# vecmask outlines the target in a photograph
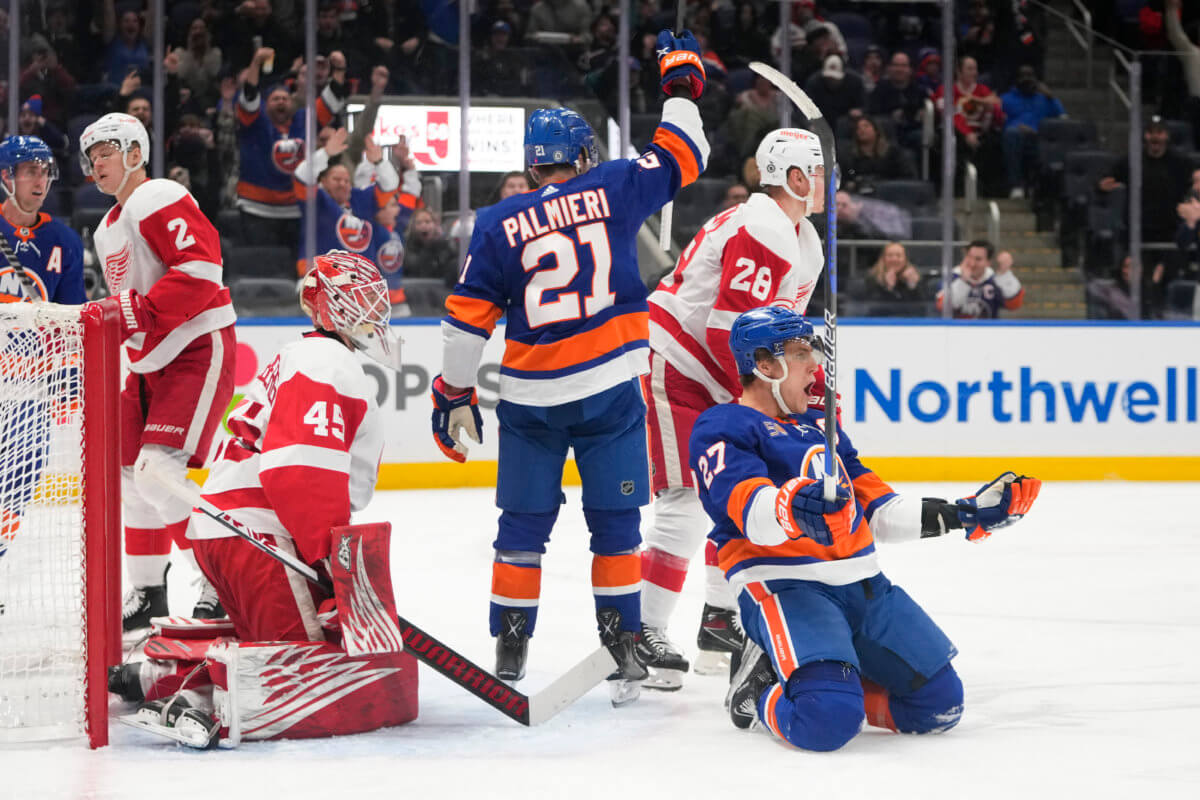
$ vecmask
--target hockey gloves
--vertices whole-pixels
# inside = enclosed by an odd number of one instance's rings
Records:
[[[788,481],[779,489],[776,499],[776,517],[790,540],[806,536],[821,545],[827,546],[849,534],[854,512],[854,506],[845,490],[840,485],[835,500],[826,501],[823,492],[823,482],[804,477],[797,477]]]
[[[132,290],[128,290],[94,302],[95,306],[104,312],[111,309],[115,310],[120,324],[122,341],[139,332],[147,331],[150,327],[150,314],[143,296]]]
[[[1012,472],[1007,472],[980,488],[976,495],[956,500],[959,517],[966,532],[966,538],[971,541],[979,541],[988,537],[994,531],[1013,524],[1027,513],[1040,491],[1041,480],[1025,476],[1018,476]]]
[[[668,96],[672,96],[672,84],[676,81],[687,80],[693,100],[698,99],[703,93],[706,78],[701,56],[699,43],[691,31],[685,30],[677,37],[669,29],[664,29],[657,35],[656,52],[661,74],[661,83],[663,90]]]
[[[479,410],[477,393],[474,388],[456,395],[448,395],[441,374],[434,379],[432,386],[432,399],[434,406],[432,417],[432,429],[435,442],[444,455],[457,462],[465,462],[468,450],[464,439],[469,438],[478,444],[482,443],[482,418]]]

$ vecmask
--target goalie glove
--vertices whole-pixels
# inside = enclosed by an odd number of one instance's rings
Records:
[[[1017,475],[1012,472],[1007,472],[980,488],[976,495],[956,500],[958,514],[966,533],[966,538],[971,541],[979,541],[988,537],[992,532],[1013,524],[1027,513],[1040,491],[1041,481],[1035,478]]]
[[[823,483],[806,477],[796,477],[785,483],[778,491],[775,508],[777,520],[789,538],[793,540],[806,536],[819,544],[826,546],[849,534],[855,508],[841,485],[834,500],[826,502],[823,492]]]
[[[464,439],[469,438],[478,444],[482,443],[482,418],[478,406],[477,391],[473,388],[459,394],[448,395],[441,374],[433,380],[431,393],[434,409],[432,416],[432,430],[435,442],[443,454],[457,462],[465,462],[468,450]]]
[[[702,94],[705,87],[706,76],[701,58],[700,45],[690,30],[683,30],[679,36],[674,35],[672,31],[665,29],[658,34],[656,45],[656,52],[661,74],[661,83],[664,93],[672,97],[672,83],[686,80],[693,100],[698,99]]]

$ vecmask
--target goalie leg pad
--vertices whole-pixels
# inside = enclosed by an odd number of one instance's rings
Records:
[[[384,522],[371,524],[336,527],[332,529],[331,569],[341,626],[342,644],[348,655],[360,655],[402,652],[405,646],[398,624],[389,564],[391,525]]]
[[[208,655],[209,672],[213,679],[215,715],[221,726],[221,746],[232,747],[244,740],[311,738],[358,733],[406,723],[418,717],[417,662],[409,653],[352,656],[331,645],[317,642],[263,643],[224,643],[211,648]]]

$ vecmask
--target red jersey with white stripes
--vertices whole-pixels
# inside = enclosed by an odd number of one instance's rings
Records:
[[[775,201],[765,194],[756,193],[747,202],[723,211],[707,222],[684,250],[675,269],[665,277],[649,297],[651,350],[661,355],[681,373],[706,387],[714,403],[727,402],[741,395],[735,363],[727,343],[733,321],[741,312],[766,305],[782,305],[804,313],[824,262],[820,238],[807,218],[796,226]]]
[[[148,328],[127,338],[125,346],[133,372],[146,373],[164,368],[195,338],[234,323],[236,318],[228,291],[222,284],[222,262],[219,235],[184,186],[168,179],[147,180],[135,189],[124,204],[116,204],[100,222],[93,239],[111,293],[132,290],[147,299]]]
[[[206,499],[253,530],[293,539],[299,554],[310,564],[329,555],[331,527],[349,524],[351,512],[366,507],[373,495],[384,441],[382,422],[375,400],[376,385],[343,343],[316,331],[284,347],[273,361],[256,377],[241,402],[229,413],[227,435],[215,457],[203,491]],[[221,538],[232,534],[221,525],[192,525],[188,534],[193,538]]]

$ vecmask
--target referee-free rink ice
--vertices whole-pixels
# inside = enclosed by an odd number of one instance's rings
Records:
[[[761,733],[736,730],[721,707],[727,680],[690,674],[678,693],[645,692],[634,705],[613,710],[603,684],[542,726],[524,729],[425,667],[421,667],[420,717],[407,726],[337,739],[248,743],[233,751],[197,752],[114,723],[111,746],[94,752],[78,741],[3,746],[0,750],[0,799],[255,798],[605,798],[952,798],[1200,798],[1200,612],[1200,487],[1192,483],[1062,483],[1046,484],[1029,518],[981,543],[967,543],[960,534],[880,548],[884,571],[922,604],[961,650],[954,662],[965,686],[965,713],[959,726],[944,736],[904,736],[868,728],[838,753],[818,754],[792,750]],[[393,575],[400,612],[486,667],[494,662],[486,624],[495,518],[492,489],[384,492],[355,521],[391,521]],[[576,489],[570,488],[544,563],[542,604],[523,691],[535,692],[596,647],[586,531]],[[702,601],[702,557],[694,562],[670,632],[695,657],[694,637]],[[972,493],[976,484],[895,484],[901,493],[952,497]],[[178,562],[170,575],[172,604],[185,609],[195,599],[186,564]],[[114,702],[113,714],[131,710]]]

